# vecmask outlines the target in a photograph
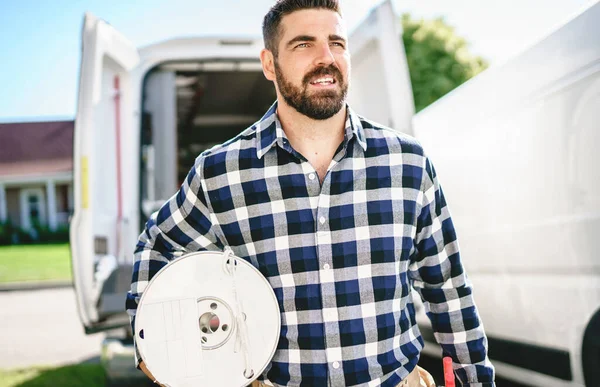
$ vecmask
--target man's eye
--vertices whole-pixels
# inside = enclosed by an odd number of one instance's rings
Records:
[[[332,45],[337,46],[344,48],[344,44],[340,42],[332,42]]]
[[[299,44],[295,47],[298,48],[303,48],[308,47],[308,43],[302,43],[300,44]]]

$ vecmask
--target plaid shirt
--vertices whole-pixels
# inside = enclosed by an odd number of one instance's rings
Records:
[[[472,297],[472,290],[461,265],[455,231],[433,167],[417,140],[361,118],[348,109],[344,140],[337,150],[322,184],[310,162],[290,146],[277,116],[275,103],[262,119],[233,139],[200,155],[181,188],[148,222],[136,248],[132,285],[126,302],[133,323],[138,302],[150,279],[170,261],[188,252],[203,250],[221,250],[226,246],[259,269],[273,287],[281,312],[282,326],[277,350],[263,377],[279,386],[395,386],[415,368],[424,344],[417,325],[410,287],[414,287],[420,294],[444,354],[452,357],[458,379],[469,386],[493,386],[494,370],[487,357],[487,340]]]

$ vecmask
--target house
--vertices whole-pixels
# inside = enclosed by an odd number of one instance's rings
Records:
[[[73,163],[72,158],[74,121],[56,121],[54,122],[34,122],[0,123],[0,223],[10,222],[14,226],[30,232],[36,224],[47,226],[51,231],[66,225],[73,206]]]

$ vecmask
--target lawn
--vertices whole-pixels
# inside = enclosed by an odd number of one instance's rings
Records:
[[[52,244],[50,245],[32,245],[0,246],[0,283],[49,280],[72,280],[69,244]]]
[[[82,386],[89,387],[101,387],[105,386],[105,376],[101,364],[77,364],[54,368],[37,367],[19,370],[0,370],[0,387],[52,387],[56,386],[65,387],[78,387]]]

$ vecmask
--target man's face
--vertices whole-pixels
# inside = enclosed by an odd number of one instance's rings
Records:
[[[333,11],[322,9],[312,9],[297,11],[283,17],[280,25],[281,33],[278,56],[274,58],[275,80],[280,94],[287,104],[299,112],[313,119],[323,120],[332,117],[344,107],[349,83],[350,57],[347,48],[347,33],[340,15]]]

